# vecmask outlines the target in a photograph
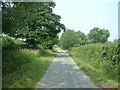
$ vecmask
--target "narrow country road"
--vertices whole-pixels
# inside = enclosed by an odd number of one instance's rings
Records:
[[[85,73],[78,68],[76,64],[70,56],[64,53],[64,51],[59,48],[55,48],[57,49],[59,53],[55,59],[54,59],[52,63],[48,69],[46,73],[40,81],[40,83],[39,81],[36,85],[36,88],[98,88],[89,78],[86,74],[85,76]]]

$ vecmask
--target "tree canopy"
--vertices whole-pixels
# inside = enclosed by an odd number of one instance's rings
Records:
[[[60,41],[60,43],[61,47],[65,49],[69,49],[79,43],[79,39],[75,32],[73,30],[67,29],[62,35]]]
[[[87,38],[87,37],[83,32],[79,31],[77,31],[76,34],[79,39],[79,44],[82,45],[86,44]]]
[[[20,2],[14,2],[10,3],[11,2],[7,3],[3,3],[2,6],[3,22],[2,26],[3,32],[4,33],[10,36],[14,36],[13,37],[25,39],[28,44],[32,44],[34,47],[38,40],[40,40],[44,39],[44,43],[46,40],[46,42],[52,39],[57,38],[57,35],[60,31],[65,29],[65,26],[62,24],[60,22],[61,17],[60,16],[53,13],[52,10],[55,6],[55,3],[53,2]],[[49,36],[49,40],[48,38]]]
[[[75,46],[84,45],[90,43],[103,43],[107,42],[108,38],[110,34],[110,32],[109,31],[104,29],[100,29],[96,27],[92,29],[88,35],[85,35],[83,32],[79,31],[75,32],[74,30],[66,29],[65,33],[64,31],[60,39],[60,42],[59,43],[61,47],[65,49],[69,49]]]
[[[105,43],[108,39],[109,35],[110,37],[110,32],[109,31],[104,29],[100,29],[97,27],[93,28],[91,31],[90,29],[90,33],[88,35],[88,41],[91,43],[100,43],[98,42],[102,43]]]

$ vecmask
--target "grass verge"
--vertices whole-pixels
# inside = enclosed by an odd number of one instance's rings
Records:
[[[110,59],[114,56],[114,52],[117,44],[108,43],[106,44],[94,44],[82,46],[73,48],[70,52],[69,50],[69,55],[73,58],[79,68],[85,72],[91,79],[92,80],[99,86],[105,88],[117,88],[119,87],[118,76],[119,78],[118,72],[119,68],[118,67],[120,66],[113,67],[111,61],[112,63],[112,59]],[[108,47],[107,58],[104,58],[106,59],[102,61],[101,56],[102,51],[103,53],[103,47]]]
[[[29,59],[31,58],[28,57],[33,56],[31,59],[33,59],[29,61],[31,61],[31,62],[21,65],[21,67],[20,67],[14,71],[10,73],[6,73],[3,77],[3,81],[2,86],[4,88],[35,88],[35,84],[42,78],[49,66],[54,58],[57,54],[58,53],[55,53],[49,50],[46,51],[42,50],[43,51],[35,50],[29,50],[23,49],[25,50],[19,50],[23,53],[24,53],[28,52],[29,54],[30,55],[25,57]]]
[[[87,62],[81,60],[83,59],[76,57],[75,57],[71,55],[70,55],[76,63],[78,67],[88,75],[93,81],[94,83],[95,81],[96,85],[100,86],[98,87],[109,88],[118,88],[118,82],[115,80],[111,80],[101,71],[103,70],[97,69],[93,66]]]

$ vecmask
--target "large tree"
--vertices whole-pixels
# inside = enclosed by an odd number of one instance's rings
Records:
[[[67,29],[62,35],[60,41],[60,43],[61,47],[65,49],[69,49],[77,44],[79,44],[79,39],[75,32],[73,30]]]
[[[108,39],[109,35],[110,37],[110,32],[109,31],[104,29],[100,29],[96,27],[94,28],[91,30],[90,29],[90,33],[88,35],[88,39],[90,43],[100,43],[98,42],[102,43],[105,43]]]
[[[79,44],[82,45],[86,44],[87,38],[87,37],[83,32],[79,31],[77,31],[76,34],[79,39]]]
[[[15,2],[13,3],[3,3],[2,11],[3,17],[3,26],[2,24],[3,31],[4,33],[14,37],[19,38],[25,39],[28,44],[31,45],[31,43],[34,47],[36,43],[38,38],[44,39],[44,42],[48,40],[48,37],[51,38],[50,40],[57,36],[57,35],[60,31],[65,29],[65,26],[62,24],[60,22],[61,17],[60,16],[53,13],[52,10],[55,6],[55,3],[53,2],[34,2],[36,3],[31,2],[27,3],[29,2]]]

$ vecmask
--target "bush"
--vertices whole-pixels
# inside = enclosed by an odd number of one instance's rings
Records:
[[[18,40],[14,40],[14,44],[18,47],[15,48],[19,49],[23,49],[28,48],[28,44],[22,41]]]
[[[2,39],[2,46],[3,50],[14,50],[21,49],[28,48],[28,45],[24,42],[18,40],[12,39],[12,38],[8,36],[4,36]]]
[[[3,59],[2,60],[2,64],[3,74],[7,73],[5,74],[10,73],[16,70],[19,70],[22,65],[28,63],[32,62],[34,59],[34,58],[38,57],[38,53],[39,55],[38,51],[31,50],[25,49],[22,49],[18,50],[11,50],[13,51],[8,50],[4,50],[2,54]]]
[[[37,45],[37,49],[44,50],[43,46],[39,44]]]
[[[60,43],[59,43],[62,48],[65,49],[70,49],[76,45],[79,44],[79,39],[76,33],[72,30],[66,30],[62,35],[61,40],[60,38]]]
[[[3,49],[7,50],[10,49],[8,50],[12,50],[16,49],[17,46],[15,45],[14,41],[11,37],[7,36],[4,36],[2,39],[2,45]]]
[[[77,57],[81,58],[79,59],[82,60],[86,62],[87,63],[88,63],[95,68],[99,69],[99,71],[103,71],[101,72],[105,74],[103,75],[109,76],[107,77],[113,80],[117,80],[116,76],[118,76],[118,70],[119,60],[118,60],[120,57],[119,58],[120,54],[119,56],[120,52],[120,48],[118,47],[118,43],[108,43],[102,44],[98,43],[100,44],[90,44],[82,46],[72,48],[71,52],[70,50],[70,55],[71,55],[77,58]]]

